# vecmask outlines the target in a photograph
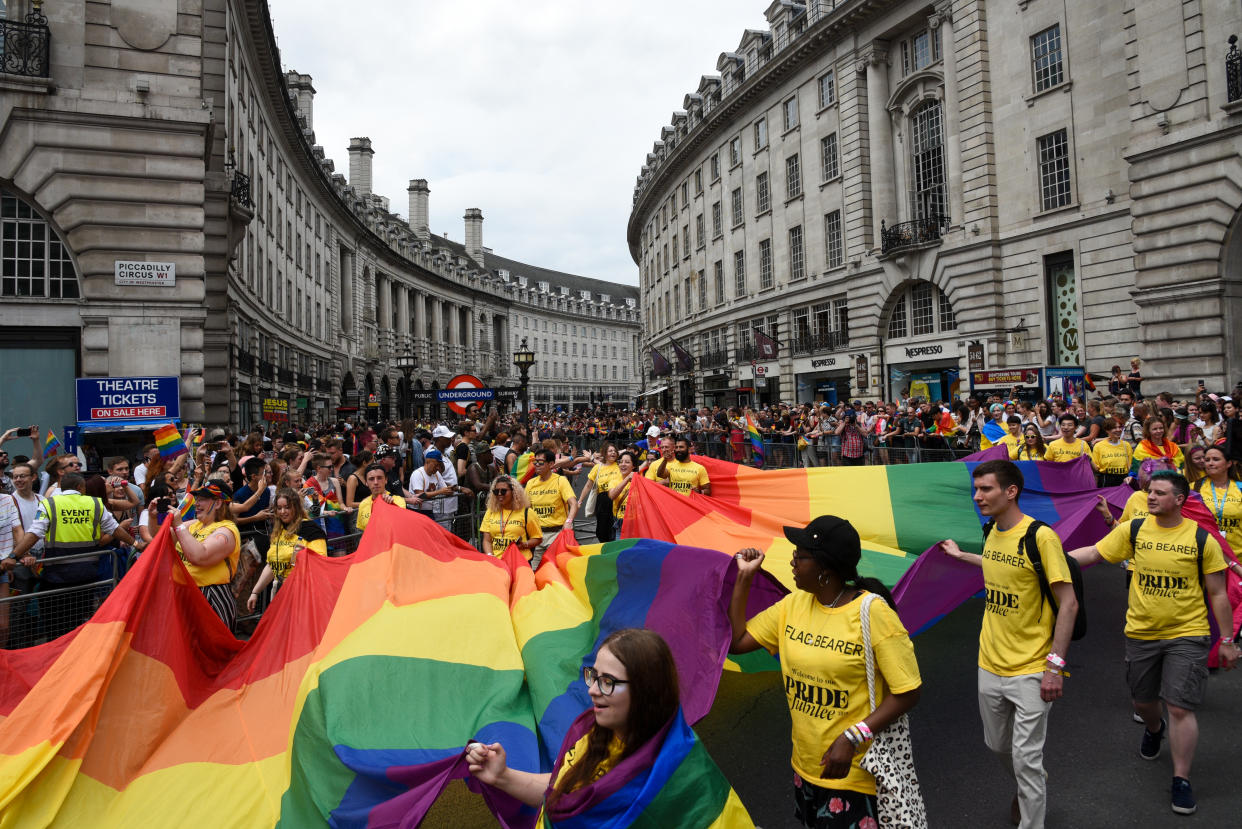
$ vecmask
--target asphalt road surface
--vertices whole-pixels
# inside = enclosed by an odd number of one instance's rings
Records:
[[[1132,721],[1123,670],[1124,579],[1118,568],[1101,565],[1085,572],[1088,636],[1071,647],[1065,698],[1053,706],[1045,754],[1049,790],[1047,826],[1071,829],[1162,829],[1166,827],[1242,827],[1242,792],[1234,781],[1242,767],[1242,670],[1212,674],[1205,704],[1199,712],[1200,740],[1191,777],[1200,810],[1194,816],[1182,817],[1169,810],[1169,790],[1172,774],[1167,742],[1159,759],[1145,762],[1137,755],[1142,726]],[[921,700],[911,716],[915,758],[931,827],[1007,827],[1012,783],[984,744],[976,701],[977,641],[983,602],[974,598],[914,640],[924,684]],[[759,826],[770,829],[798,826],[792,818],[789,717],[777,674],[744,676],[725,672],[712,711],[694,727]],[[434,808],[423,826],[458,829],[496,825],[479,798],[455,781]],[[585,543],[590,537],[582,525],[577,537]]]

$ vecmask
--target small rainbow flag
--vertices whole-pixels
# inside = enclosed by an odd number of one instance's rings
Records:
[[[44,457],[50,457],[56,454],[62,448],[62,444],[53,430],[49,429],[47,436],[45,440],[43,453]]]
[[[183,438],[184,442],[191,448],[196,448],[202,443],[203,437],[203,430],[190,427],[185,430]]]
[[[751,444],[756,466],[762,467],[765,460],[765,451],[762,437],[755,422],[751,411],[745,412],[746,430],[747,436]]]
[[[154,438],[162,459],[170,460],[188,452],[186,444],[175,426],[169,423],[154,430]]]
[[[190,515],[194,510],[195,504],[195,499],[192,494],[188,493],[178,507],[179,517],[183,521],[188,519]]]

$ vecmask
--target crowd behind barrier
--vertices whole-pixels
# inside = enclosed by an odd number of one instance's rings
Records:
[[[1222,443],[1231,457],[1242,454],[1242,430],[1234,401],[1242,397],[1242,383],[1229,395],[1210,394],[1202,386],[1181,401],[1164,392],[1144,401],[1135,369],[1129,378],[1118,377],[1093,397],[1023,401],[1014,395],[992,394],[962,401],[931,401],[914,397],[889,403],[848,401],[837,404],[772,405],[761,409],[609,410],[515,413],[476,410],[457,421],[410,420],[373,424],[361,419],[327,424],[258,428],[241,435],[224,429],[190,430],[187,452],[165,458],[153,443],[136,458],[102,458],[88,450],[44,458],[38,427],[19,427],[0,434],[0,496],[29,505],[56,491],[60,474],[85,463],[88,474],[87,495],[97,496],[137,540],[132,549],[103,543],[99,581],[69,588],[47,583],[30,573],[0,585],[0,647],[26,647],[70,629],[96,608],[150,538],[160,519],[150,512],[163,499],[176,506],[187,520],[193,516],[192,491],[213,479],[228,483],[236,494],[231,509],[243,542],[253,542],[256,569],[264,567],[278,490],[288,486],[302,497],[306,513],[325,531],[327,556],[352,554],[361,535],[355,519],[368,492],[367,474],[382,470],[385,493],[400,497],[476,548],[483,549],[481,529],[491,482],[501,473],[529,481],[531,448],[551,450],[576,495],[587,492],[588,471],[609,445],[635,453],[639,474],[661,458],[661,438],[685,438],[691,454],[770,469],[957,461],[997,441],[997,428],[1038,430],[1052,442],[1062,419],[1074,415],[1074,432],[1089,445],[1120,435],[1137,452],[1157,428],[1170,456],[1194,478],[1196,448]],[[250,613],[239,601],[238,631],[260,615],[279,588],[275,578]],[[9,457],[2,444],[23,435],[33,439],[34,457]],[[574,529],[581,540],[594,540],[597,520],[578,517]],[[233,591],[244,600],[258,575],[248,571],[249,585],[233,583]],[[416,481],[430,482],[428,493],[410,491]]]

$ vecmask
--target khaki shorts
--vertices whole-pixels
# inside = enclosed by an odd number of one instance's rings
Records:
[[[1127,637],[1125,657],[1127,680],[1133,700],[1142,704],[1162,699],[1169,704],[1192,711],[1203,703],[1208,675],[1207,660],[1211,643],[1209,635],[1158,640],[1140,640]]]

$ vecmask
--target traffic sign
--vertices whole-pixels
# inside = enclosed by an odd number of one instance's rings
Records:
[[[459,415],[465,415],[469,404],[492,399],[496,393],[492,390],[485,388],[484,382],[476,376],[467,374],[461,374],[454,377],[447,382],[444,391],[436,397],[447,402],[449,408]]]

